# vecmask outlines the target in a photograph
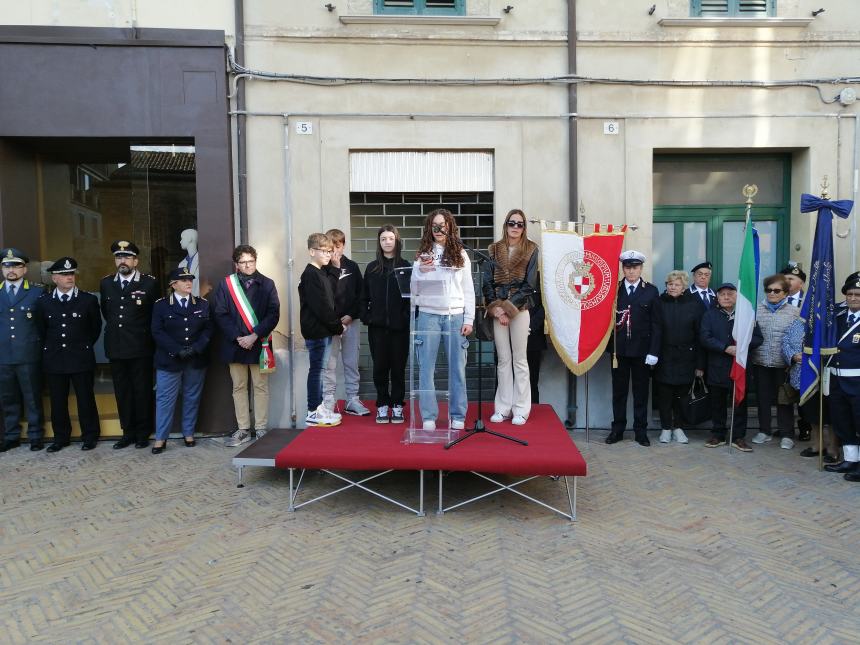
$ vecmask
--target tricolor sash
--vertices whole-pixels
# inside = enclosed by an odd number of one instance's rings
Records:
[[[257,317],[243,289],[242,289],[236,274],[232,274],[225,278],[226,287],[245,325],[250,333],[254,333],[254,328],[258,323]],[[271,333],[268,336],[262,339],[262,347],[259,360],[259,365],[261,373],[269,373],[275,371],[276,366],[275,359],[271,346]]]

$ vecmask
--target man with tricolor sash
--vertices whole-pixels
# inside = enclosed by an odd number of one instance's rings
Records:
[[[228,447],[238,446],[265,434],[268,422],[269,389],[268,376],[276,367],[270,335],[279,321],[280,304],[274,281],[257,271],[257,251],[250,245],[240,245],[235,248],[232,256],[235,271],[219,283],[214,293],[214,310],[215,320],[220,331],[219,358],[229,364],[237,429],[223,444]],[[253,406],[254,420],[252,425],[248,392],[249,372],[253,389]]]

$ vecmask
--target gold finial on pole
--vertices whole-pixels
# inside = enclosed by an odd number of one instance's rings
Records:
[[[749,185],[745,185],[742,190],[742,194],[746,197],[746,204],[750,205],[754,204],[752,198],[758,193],[758,187],[754,184]]]
[[[822,199],[829,199],[829,194],[828,190],[829,186],[828,180],[828,176],[824,174],[821,184],[821,195]]]

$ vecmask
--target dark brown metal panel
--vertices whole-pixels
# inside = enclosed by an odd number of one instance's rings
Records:
[[[0,137],[37,137],[159,139],[193,139],[196,150],[196,187],[202,287],[215,284],[233,269],[230,259],[234,243],[230,138],[223,32],[203,30],[151,30],[13,26],[0,27]],[[206,385],[200,421],[203,432],[220,433],[234,429],[229,377],[223,365],[212,365]],[[0,209],[0,231],[17,231],[23,238],[31,234],[25,223],[7,220],[15,215],[6,208]]]

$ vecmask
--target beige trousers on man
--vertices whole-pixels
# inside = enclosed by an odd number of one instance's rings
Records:
[[[232,393],[238,430],[251,430],[251,420],[248,393],[248,374],[250,370],[253,387],[255,430],[266,430],[268,421],[269,390],[268,383],[268,374],[261,373],[258,364],[242,364],[230,363],[229,370],[232,382]]]
[[[498,362],[497,367],[497,377],[498,381],[495,399],[495,412],[507,417],[519,415],[528,418],[531,406],[531,393],[528,362],[527,361],[527,346],[530,322],[529,310],[523,310],[511,320],[508,326],[504,326],[495,318],[494,323],[494,337]]]

